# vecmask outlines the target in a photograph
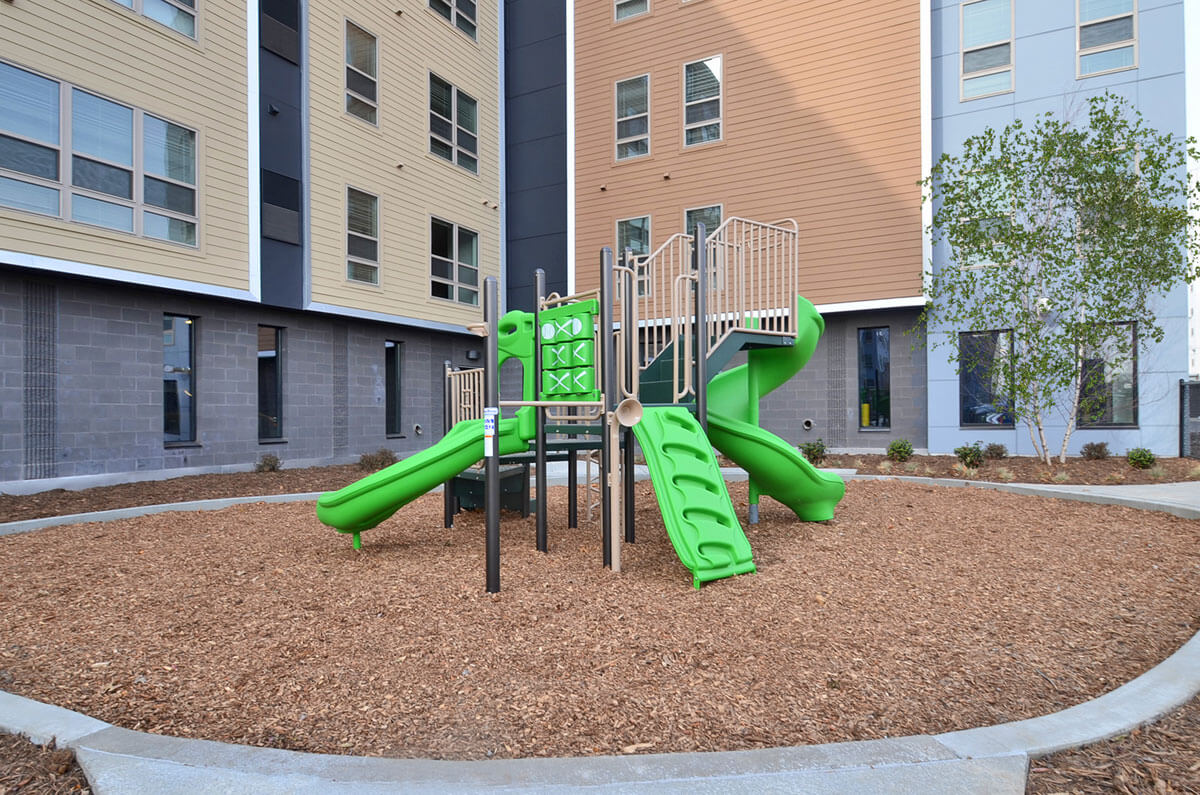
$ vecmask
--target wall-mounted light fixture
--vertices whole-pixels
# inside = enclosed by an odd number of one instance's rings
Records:
[[[480,358],[480,352],[476,349],[469,349],[466,351],[465,358],[469,361],[478,361]]]

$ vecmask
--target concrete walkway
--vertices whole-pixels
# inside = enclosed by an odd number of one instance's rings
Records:
[[[1200,637],[1199,633],[1173,655],[1144,675],[1090,702],[1039,718],[937,735],[751,751],[466,762],[365,758],[302,753],[159,736],[121,729],[81,714],[0,691],[0,730],[72,747],[97,795],[174,792],[211,793],[553,792],[644,793],[1024,793],[1028,759],[1124,733],[1191,700],[1200,690]],[[1200,518],[1200,484],[1184,483],[1143,486],[1072,486],[989,483],[937,480],[942,486],[977,487],[1161,510],[1189,518]],[[311,500],[317,495],[288,495],[275,497],[204,501],[57,518],[73,521],[100,521],[166,510],[217,509],[241,502]],[[0,525],[0,534],[28,531],[66,521],[36,521]],[[850,478],[877,479],[883,476],[846,474]],[[929,483],[927,478],[901,478]]]

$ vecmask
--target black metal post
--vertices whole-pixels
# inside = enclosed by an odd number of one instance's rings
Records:
[[[499,460],[495,430],[499,423],[499,418],[498,280],[490,276],[485,279],[484,292],[484,312],[488,335],[486,341],[485,372],[485,404],[484,408],[486,472],[485,506],[486,516],[486,586],[488,594],[500,592],[500,493]],[[487,423],[493,423],[490,437]]]
[[[634,370],[639,364],[634,360],[636,327],[633,308],[635,299],[636,280],[631,272],[622,271],[622,277],[625,281],[622,322],[624,343],[624,358],[626,365],[624,389],[632,395],[634,385]],[[624,540],[629,543],[635,543],[635,458],[634,454],[635,440],[632,428],[625,428],[623,432],[624,455],[623,462],[623,488]],[[624,263],[628,268],[632,268],[632,250],[627,248],[624,253]]]
[[[449,378],[452,366],[451,361],[445,360],[444,368],[443,388],[444,392],[443,409],[443,434],[450,430],[451,425],[452,409],[451,405],[452,401]],[[455,478],[452,477],[443,484],[444,528],[452,528],[455,512],[453,486]]]
[[[615,390],[614,363],[615,353],[612,335],[613,319],[613,250],[609,247],[604,247],[601,252],[600,323],[601,366],[603,378],[602,393],[603,411],[602,422],[605,430],[602,434],[600,474],[601,478],[601,510],[603,565],[611,568],[612,563],[611,546],[611,506],[609,498],[609,479],[612,475],[609,465],[611,455],[609,435],[607,431],[608,414],[612,408],[612,397]]]
[[[696,280],[695,321],[696,328],[695,373],[694,385],[696,402],[697,418],[703,430],[707,433],[707,361],[709,344],[707,324],[707,305],[708,271],[707,254],[705,241],[706,231],[704,223],[697,223],[694,238],[694,252],[696,267]]]
[[[547,511],[546,434],[545,429],[546,409],[540,406],[535,408],[536,419],[535,452],[536,547],[538,551],[548,552],[547,523]],[[541,390],[543,362],[542,346],[540,342],[540,309],[545,296],[545,271],[539,268],[535,272],[535,283],[536,301],[534,311],[534,396],[536,400]]]
[[[578,528],[577,512],[578,514],[577,501],[577,466],[578,458],[577,451],[572,448],[568,453],[568,528],[573,529]]]

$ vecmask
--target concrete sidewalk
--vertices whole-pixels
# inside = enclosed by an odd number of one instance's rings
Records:
[[[796,793],[1023,793],[1029,759],[1129,731],[1191,700],[1200,690],[1200,637],[1199,633],[1172,656],[1142,676],[1097,699],[1050,715],[1011,723],[937,735],[751,751],[463,762],[346,757],[285,751],[159,736],[118,728],[77,713],[0,691],[0,730],[72,747],[97,795],[174,792],[209,793],[541,792],[586,791],[605,793]],[[936,480],[942,486],[980,488],[1126,505],[1200,519],[1200,484],[1182,483],[1145,486],[1070,486],[990,483]],[[166,510],[215,509],[268,497],[194,502],[69,517],[71,521],[97,521]],[[33,522],[0,525],[0,535],[37,529]],[[315,495],[286,495],[269,500],[315,499]],[[868,479],[888,477],[845,473],[846,477]],[[728,479],[738,479],[738,471],[728,471]],[[900,478],[928,483],[928,478]]]

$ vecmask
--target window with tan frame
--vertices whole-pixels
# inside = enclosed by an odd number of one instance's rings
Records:
[[[474,0],[428,0],[430,8],[471,38],[475,40],[477,32],[477,7]]]
[[[1137,27],[1136,0],[1077,0],[1077,77],[1084,77],[1135,68],[1137,64]]]
[[[624,160],[644,156],[650,154],[649,103],[649,74],[617,82],[615,87],[616,147],[616,160]]]
[[[345,44],[346,58],[345,73],[346,91],[345,100],[347,112],[371,124],[377,124],[378,108],[378,93],[377,68],[378,58],[376,37],[350,21],[345,22]]]
[[[347,280],[372,285],[378,285],[380,260],[379,247],[379,200],[376,196],[348,186],[347,191]]]
[[[430,152],[438,157],[458,165],[471,173],[478,173],[478,102],[445,80],[430,73]]]
[[[960,96],[962,100],[974,99],[1013,91],[1013,10],[1011,0],[971,0],[961,4],[960,30],[962,47]]]

